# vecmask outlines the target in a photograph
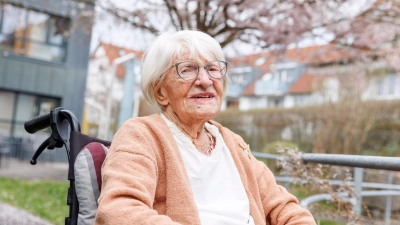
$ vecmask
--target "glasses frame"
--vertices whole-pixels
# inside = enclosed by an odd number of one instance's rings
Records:
[[[166,71],[172,68],[173,67],[175,67],[177,73],[180,78],[186,81],[195,80],[198,76],[200,69],[201,66],[197,63],[193,61],[182,61],[173,65],[169,68]],[[227,68],[228,64],[226,61],[218,60],[212,60],[203,65],[203,67],[207,72],[207,74],[211,77],[215,79],[222,79],[227,73]],[[179,65],[183,63],[189,63],[187,62],[194,63],[197,65],[198,65],[197,74],[194,78],[190,79],[184,79],[180,74],[178,68]],[[222,76],[217,78],[212,76],[209,72],[208,69],[208,65],[213,62],[219,62],[224,64],[225,73],[224,74],[220,73],[222,74]],[[223,69],[219,71],[221,72],[223,70]]]

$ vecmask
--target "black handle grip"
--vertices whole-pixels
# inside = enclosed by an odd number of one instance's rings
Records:
[[[51,121],[50,120],[50,113],[46,113],[48,114],[41,115],[35,118],[24,123],[24,127],[27,132],[32,134],[38,131],[46,128],[50,126]]]

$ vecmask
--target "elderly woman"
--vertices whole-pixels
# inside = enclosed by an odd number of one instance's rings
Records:
[[[308,211],[299,206],[297,199],[276,183],[273,175],[266,165],[252,156],[249,148],[242,138],[216,122],[211,120],[218,115],[227,86],[227,66],[220,46],[216,40],[203,32],[187,30],[161,34],[144,55],[142,74],[142,90],[147,100],[161,108],[161,112],[150,116],[131,119],[124,123],[114,137],[108,154],[102,168],[103,178],[102,188],[96,220],[96,224],[162,224],[212,225],[277,224],[281,225],[296,224],[315,224],[313,217]]]

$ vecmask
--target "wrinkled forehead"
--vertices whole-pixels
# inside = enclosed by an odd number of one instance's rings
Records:
[[[182,43],[174,52],[171,58],[171,64],[174,64],[181,61],[188,61],[188,60],[197,62],[198,63],[206,63],[213,60],[219,60],[223,60],[223,58],[221,59],[221,56],[219,56],[218,52],[214,52],[214,50],[206,47],[195,46],[189,47],[183,44]]]

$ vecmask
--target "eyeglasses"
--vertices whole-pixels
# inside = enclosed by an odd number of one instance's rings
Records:
[[[184,62],[179,62],[171,67],[175,66],[177,72],[180,77],[184,80],[194,80],[198,75],[200,68],[200,64],[199,66],[196,62],[190,61],[182,61]],[[204,69],[207,71],[208,75],[212,77],[212,78],[219,79],[223,78],[226,74],[227,70],[227,62],[218,60],[213,60],[215,61],[211,61],[204,65]]]

